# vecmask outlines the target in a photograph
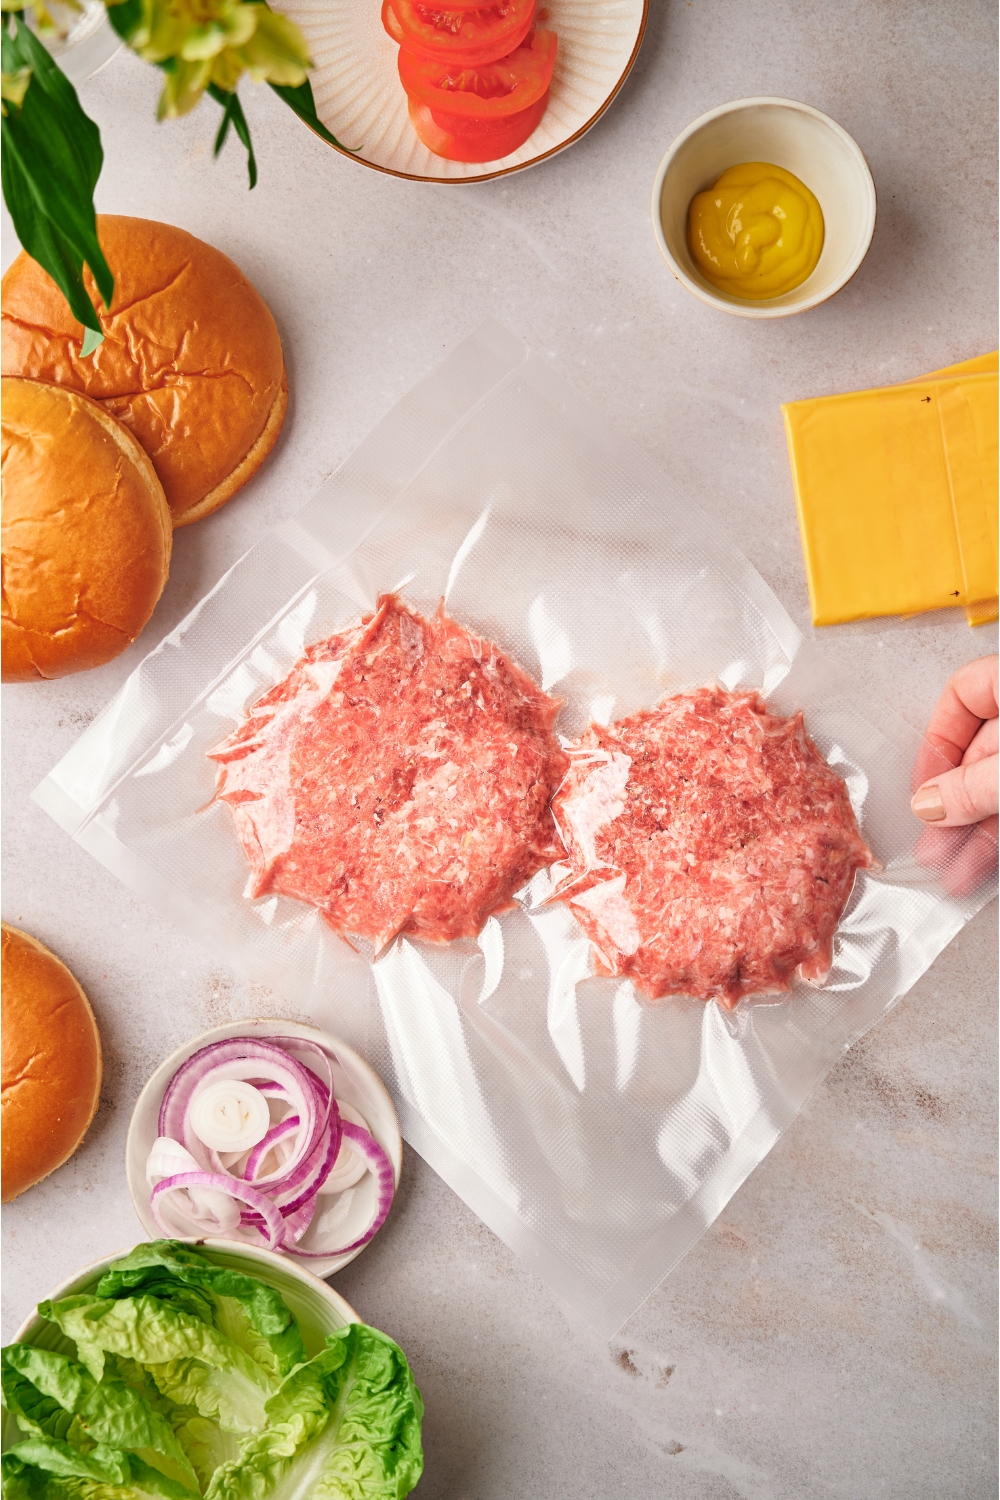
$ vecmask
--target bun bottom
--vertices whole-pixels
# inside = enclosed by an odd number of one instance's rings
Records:
[[[256,473],[270,453],[281,431],[288,405],[288,391],[287,370],[283,364],[281,383],[262,432],[238,466],[200,501],[173,518],[173,526],[175,530],[204,518],[229,501]]]
[[[2,1202],[9,1202],[62,1166],[79,1147],[98,1108],[102,1076],[102,1050],[97,1024],[84,990],[67,966],[33,936],[2,923],[2,952],[4,969],[2,1123]]]

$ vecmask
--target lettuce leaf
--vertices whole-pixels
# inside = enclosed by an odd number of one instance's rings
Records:
[[[59,1353],[24,1345],[15,1345],[3,1351],[1,1364],[4,1405],[16,1416],[19,1426],[33,1436],[57,1438],[85,1454],[98,1447],[133,1454],[191,1492],[199,1489],[198,1479],[166,1416],[154,1410],[133,1387],[118,1379],[104,1379],[99,1385],[84,1366]]]
[[[423,1465],[420,1430],[424,1406],[402,1351],[387,1336],[362,1324],[353,1324],[328,1337],[324,1351],[289,1375],[267,1404],[268,1428],[248,1439],[237,1462],[220,1465],[206,1491],[206,1500],[341,1500],[400,1500],[417,1484]]]
[[[53,1438],[29,1437],[6,1452],[3,1457],[4,1464],[9,1465],[11,1460],[17,1460],[21,1466],[30,1466],[58,1477],[87,1479],[94,1482],[115,1485],[126,1485],[130,1477],[130,1470],[127,1458],[120,1452],[97,1444],[90,1453],[85,1454],[72,1444]]]
[[[278,1293],[255,1278],[213,1266],[184,1244],[160,1240],[138,1248],[107,1271],[96,1291],[40,1304],[38,1311],[75,1342],[78,1359],[32,1346],[12,1345],[0,1358],[3,1402],[25,1435],[1,1460],[3,1500],[353,1500],[401,1500],[422,1474],[421,1399],[403,1353],[387,1336],[358,1323],[331,1335],[320,1353],[308,1361],[295,1320]]]
[[[215,1312],[215,1322],[263,1367],[280,1379],[306,1357],[299,1331],[292,1314],[277,1291],[256,1278],[231,1269],[215,1266],[180,1242],[161,1240],[137,1246],[130,1254],[114,1264],[101,1279],[95,1291],[99,1297],[118,1298],[142,1292],[169,1299],[193,1292],[207,1300]]]
[[[247,1434],[230,1431],[192,1411],[184,1420],[175,1424],[175,1434],[199,1480],[199,1487],[203,1490],[208,1486],[217,1468],[238,1458]]]
[[[265,1403],[278,1384],[244,1350],[224,1333],[177,1306],[146,1294],[115,1300],[84,1294],[38,1305],[40,1315],[57,1323],[63,1333],[75,1341],[80,1358],[97,1381],[102,1378],[108,1353],[144,1365],[160,1393],[176,1404],[195,1408],[200,1415],[213,1419],[229,1429],[247,1433],[265,1424]]]
[[[0,1460],[4,1500],[196,1500],[196,1495],[137,1458],[96,1450],[86,1457],[68,1445],[58,1445],[52,1441],[30,1440],[7,1451]]]
[[[66,1439],[77,1407],[95,1386],[93,1376],[82,1366],[62,1355],[26,1345],[13,1345],[3,1350],[0,1356],[0,1388],[3,1407],[14,1416],[23,1432],[33,1436]]]

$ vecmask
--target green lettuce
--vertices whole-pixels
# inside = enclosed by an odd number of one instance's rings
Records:
[[[16,1420],[22,1438],[0,1458],[3,1500],[221,1500],[401,1500],[420,1478],[422,1401],[402,1351],[384,1335],[359,1323],[337,1331],[313,1359],[307,1359],[296,1321],[277,1292],[251,1276],[214,1266],[189,1247],[169,1240],[143,1245],[110,1268],[93,1292],[40,1304],[38,1311],[75,1344],[77,1358],[24,1344],[0,1351],[3,1405]]]
[[[206,1491],[206,1500],[342,1500],[399,1500],[410,1492],[422,1473],[421,1421],[424,1407],[402,1350],[385,1335],[362,1324],[352,1324],[327,1338],[325,1350],[287,1377],[278,1393],[267,1403],[268,1427],[248,1439],[237,1462],[220,1465]]]
[[[0,1463],[0,1480],[5,1500],[196,1500],[196,1495],[138,1458],[97,1448],[86,1456],[71,1445],[58,1443],[54,1440],[29,1439],[4,1453]]]
[[[61,1445],[68,1444],[84,1456],[94,1451],[132,1454],[188,1491],[199,1491],[197,1476],[169,1421],[126,1382],[109,1378],[97,1383],[88,1369],[62,1354],[26,1345],[15,1345],[4,1351],[0,1365],[4,1406],[16,1416],[19,1426],[36,1438],[55,1438]]]
[[[97,1381],[102,1379],[108,1353],[143,1364],[161,1394],[177,1405],[193,1407],[204,1417],[212,1418],[228,1429],[249,1432],[264,1424],[266,1399],[274,1392],[277,1382],[242,1348],[227,1335],[178,1304],[145,1293],[116,1300],[81,1294],[38,1305],[40,1315],[56,1323],[64,1334],[75,1341],[80,1359]]]
[[[169,1299],[185,1291],[198,1293],[213,1306],[216,1323],[260,1364],[280,1378],[305,1359],[305,1350],[295,1320],[278,1292],[256,1278],[212,1264],[183,1245],[167,1240],[140,1245],[106,1272],[97,1286],[97,1296],[112,1298],[132,1296],[141,1291]]]

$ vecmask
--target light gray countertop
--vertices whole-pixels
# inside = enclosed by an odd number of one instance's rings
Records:
[[[29,801],[29,794],[138,662],[267,527],[293,514],[403,393],[487,315],[515,330],[664,467],[675,485],[732,535],[807,634],[919,729],[950,671],[997,646],[995,626],[971,631],[957,612],[812,632],[779,402],[905,379],[996,346],[994,16],[980,0],[953,3],[655,0],[635,71],[608,114],[580,144],[540,168],[477,187],[431,187],[386,178],[326,149],[265,88],[243,87],[261,173],[252,194],[235,143],[212,162],[216,107],[156,126],[157,72],[123,53],[79,92],[105,143],[98,208],[176,222],[231,254],[272,306],[283,338],[292,391],[289,416],[274,456],[238,498],[210,519],[177,533],[170,583],[141,641],[108,667],[59,681],[4,689],[5,918],[41,937],[69,963],[90,995],[105,1041],[106,1081],[101,1110],[80,1152],[57,1174],[4,1211],[4,1337],[58,1280],[141,1237],[125,1188],[122,1145],[132,1104],[153,1066],[187,1037],[225,1019],[291,1013],[285,1000],[228,972],[131,895]],[[359,1313],[403,1343],[427,1402],[425,1500],[654,1500],[983,1500],[997,1493],[995,1407],[996,904],[963,931],[898,1007],[848,1054],[711,1229],[608,1346],[568,1321],[552,1296],[409,1149],[397,1207],[379,1239],[334,1282]],[[866,152],[880,197],[875,242],[856,279],[829,304],[804,316],[755,325],[706,309],[671,279],[654,244],[647,203],[658,161],[676,133],[707,108],[752,93],[805,99],[842,123]],[[17,251],[7,224],[3,264]]]

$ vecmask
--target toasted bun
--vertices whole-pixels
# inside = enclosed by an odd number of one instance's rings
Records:
[[[2,680],[22,681],[63,676],[107,662],[124,650],[147,623],[167,579],[172,542],[170,512],[150,459],[125,427],[100,405],[69,389],[8,376],[2,380],[2,551],[3,555]]]
[[[190,523],[226,502],[257,470],[278,437],[287,404],[287,387],[279,335],[272,315],[255,289],[228,257],[183,230],[154,221],[111,215],[98,215],[98,237],[116,281],[112,307],[106,312],[88,270],[83,277],[105,333],[105,342],[87,359],[80,355],[84,331],[51,278],[23,252],[2,278],[2,372],[65,385],[99,401],[131,429],[154,462],[176,526]]]
[[[98,1108],[102,1071],[100,1034],[84,991],[67,967],[34,937],[2,923],[3,1006],[2,1019],[2,1200],[5,1204],[61,1166],[79,1146]]]

